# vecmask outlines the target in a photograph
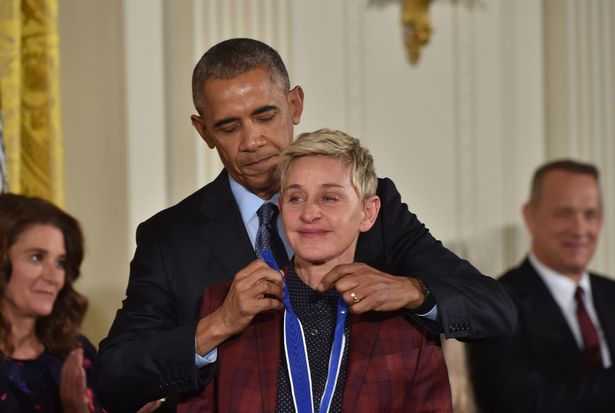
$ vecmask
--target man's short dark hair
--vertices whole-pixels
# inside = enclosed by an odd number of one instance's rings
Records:
[[[270,73],[272,82],[278,82],[287,92],[290,88],[290,82],[287,70],[278,52],[266,44],[257,40],[246,38],[233,38],[219,43],[210,48],[201,58],[194,69],[192,79],[192,90],[193,100],[196,110],[202,115],[202,86],[207,79],[231,79],[247,72],[258,68],[263,69]]]
[[[539,200],[544,178],[549,172],[557,170],[578,174],[589,175],[599,182],[599,170],[595,165],[588,163],[584,163],[568,159],[561,159],[548,162],[539,167],[534,173],[532,181],[530,197],[530,203],[536,204]]]

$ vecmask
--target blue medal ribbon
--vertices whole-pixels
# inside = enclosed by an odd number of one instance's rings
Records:
[[[285,281],[283,303],[285,307],[284,320],[284,339],[285,351],[294,405],[296,413],[314,413],[311,377],[303,328],[300,321],[292,309],[288,287]],[[338,301],[336,325],[329,363],[327,380],[320,404],[319,413],[325,413],[329,411],[339,376],[343,352],[346,345],[346,338],[344,332],[345,321],[348,311],[347,306],[340,295]],[[263,251],[262,258],[273,270],[281,271],[270,251]]]

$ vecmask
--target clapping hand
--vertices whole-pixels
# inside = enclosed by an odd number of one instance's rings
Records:
[[[64,413],[89,413],[88,400],[86,390],[86,374],[83,365],[83,348],[78,348],[71,351],[67,357],[63,365],[60,376],[60,399]]]

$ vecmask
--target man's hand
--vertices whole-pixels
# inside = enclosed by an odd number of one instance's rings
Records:
[[[77,348],[69,353],[63,365],[60,376],[60,398],[62,406],[64,412],[69,413],[85,413],[89,412],[87,395],[86,394],[86,375],[83,366],[83,348]]]
[[[253,262],[236,274],[226,298],[220,308],[200,320],[197,326],[197,353],[203,355],[208,353],[232,335],[240,333],[246,329],[256,314],[270,310],[280,310],[284,307],[282,303],[283,291],[283,279],[280,273],[272,269],[263,261],[259,259]]]
[[[316,289],[322,292],[334,287],[341,295],[348,305],[351,312],[359,314],[371,311],[389,312],[398,310],[402,308],[413,309],[420,307],[424,299],[423,289],[415,278],[391,275],[377,270],[365,264],[358,263],[338,265],[323,277]]]

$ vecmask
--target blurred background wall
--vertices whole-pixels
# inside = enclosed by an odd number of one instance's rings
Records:
[[[520,214],[534,167],[548,159],[568,156],[595,163],[602,169],[606,221],[599,250],[592,268],[615,276],[615,255],[606,253],[615,247],[615,224],[611,213],[615,199],[615,44],[615,3],[609,0],[433,0],[430,12],[434,33],[415,67],[406,58],[401,20],[402,0],[60,0],[59,18],[65,159],[66,208],[82,221],[87,238],[87,254],[79,289],[89,297],[91,305],[83,330],[95,343],[104,336],[124,295],[137,224],[155,212],[173,204],[214,178],[222,167],[215,152],[209,151],[189,123],[193,110],[190,92],[191,70],[204,51],[213,44],[228,37],[246,36],[261,39],[275,47],[287,63],[292,83],[305,87],[305,112],[297,133],[322,127],[339,128],[363,140],[374,153],[378,175],[392,177],[409,206],[445,244],[494,277],[516,262],[527,252],[527,238]]]

